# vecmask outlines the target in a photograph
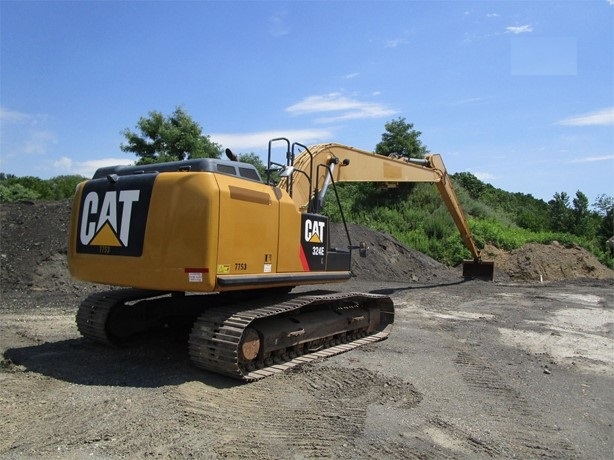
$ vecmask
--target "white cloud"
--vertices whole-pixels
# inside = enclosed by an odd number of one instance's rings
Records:
[[[285,109],[289,113],[293,115],[300,115],[327,112],[342,112],[338,115],[322,118],[315,121],[326,123],[352,119],[379,118],[389,116],[398,112],[382,104],[361,101],[345,96],[342,93],[336,92],[323,95],[308,96],[301,101]]]
[[[305,97],[303,100],[285,109],[288,112],[292,114],[299,115],[317,112],[345,110],[356,108],[360,103],[344,96],[339,92],[322,95],[317,95]]]
[[[486,17],[499,17],[499,14],[495,13],[488,13],[487,12]]]
[[[567,163],[587,163],[603,161],[614,161],[614,155],[604,155],[602,156],[596,156],[580,158],[568,161]]]
[[[524,25],[520,26],[510,26],[506,27],[506,31],[507,33],[518,34],[528,33],[533,31],[533,29],[531,25]]]
[[[48,116],[43,114],[31,114],[9,109],[5,107],[0,107],[0,137],[2,154],[6,158],[11,158],[23,155],[39,155],[46,154],[53,144],[57,144],[57,137],[55,133],[48,128]]]
[[[490,98],[480,97],[472,97],[470,98],[462,99],[450,102],[448,105],[454,107],[456,106],[469,105],[475,104],[487,101]]]
[[[72,167],[72,160],[68,157],[61,157],[60,159],[53,162],[53,167],[60,170],[65,171],[70,171]]]
[[[284,11],[273,14],[269,19],[268,22],[268,28],[269,34],[274,37],[278,37],[283,36],[289,34],[291,29],[287,22],[287,12]]]
[[[81,161],[75,161],[68,157],[64,156],[53,162],[53,167],[62,174],[77,174],[86,177],[92,177],[97,169],[101,167],[120,165],[130,165],[134,164],[134,161],[126,158],[104,158]]]
[[[342,121],[360,119],[382,118],[396,114],[396,111],[377,104],[364,104],[359,109],[346,112],[336,116],[327,117],[323,117],[316,119],[316,122],[321,123],[332,123]]]
[[[405,45],[409,43],[407,39],[403,38],[395,38],[397,39],[392,39],[386,40],[385,44],[385,48],[394,48],[398,47],[402,45]]]
[[[480,180],[484,182],[487,182],[493,180],[497,178],[494,174],[486,172],[472,172],[472,174]]]
[[[15,111],[1,107],[0,108],[0,121],[5,122],[19,122],[27,120],[31,118],[30,115],[21,112]]]
[[[349,80],[349,79],[353,79],[359,76],[359,73],[355,72],[356,73],[351,73],[344,76],[343,78]]]
[[[585,114],[564,119],[555,124],[570,126],[592,126],[599,125],[610,126],[614,125],[614,107],[603,109]]]
[[[56,135],[52,132],[48,130],[40,130],[31,132],[28,139],[24,142],[22,150],[24,154],[46,154],[50,146],[57,143],[57,139]]]
[[[325,129],[301,129],[297,130],[277,130],[248,133],[221,133],[209,134],[212,141],[234,150],[244,152],[250,150],[266,152],[268,148],[268,143],[271,139],[283,137],[293,141],[297,141],[305,145],[327,141],[333,138],[333,131]]]

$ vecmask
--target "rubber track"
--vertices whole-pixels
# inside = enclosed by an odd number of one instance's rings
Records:
[[[195,323],[190,336],[189,352],[192,360],[198,367],[245,381],[254,381],[283,372],[293,367],[342,353],[367,344],[383,340],[390,334],[394,312],[391,300],[387,296],[361,293],[341,293],[332,295],[312,296],[303,296],[274,305],[248,310],[235,306],[208,309]],[[390,323],[385,325],[381,331],[366,337],[303,355],[281,363],[251,371],[242,370],[239,363],[238,350],[243,332],[254,320],[285,314],[318,305],[336,302],[340,300],[380,300],[382,315],[390,316]]]
[[[96,342],[109,345],[117,345],[117,341],[107,333],[107,322],[110,314],[113,308],[123,305],[127,302],[159,296],[165,294],[162,292],[129,288],[127,289],[122,289],[99,292],[90,295],[80,303],[76,317],[77,328],[83,337]]]

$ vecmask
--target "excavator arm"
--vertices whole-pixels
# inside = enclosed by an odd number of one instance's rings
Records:
[[[438,154],[429,155],[424,159],[409,159],[398,156],[387,157],[336,143],[329,143],[305,147],[298,155],[289,154],[289,165],[284,168],[279,186],[286,189],[300,208],[313,212],[320,212],[328,186],[332,183],[351,182],[378,182],[392,188],[400,183],[416,183],[420,182],[435,183],[445,204],[455,223],[466,246],[473,256],[473,261],[464,261],[463,266],[463,277],[493,280],[494,263],[482,261],[480,252],[476,245],[442,159]]]

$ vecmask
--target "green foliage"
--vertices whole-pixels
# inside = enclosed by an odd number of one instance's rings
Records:
[[[487,189],[487,185],[481,181],[474,175],[468,172],[461,172],[455,174],[452,176],[455,182],[459,183],[469,194],[472,199],[477,200],[484,194]]]
[[[39,195],[34,191],[25,187],[19,183],[15,183],[7,186],[4,182],[0,182],[0,203],[4,203],[9,202],[27,200],[34,200],[39,198]]]
[[[414,129],[414,124],[405,122],[405,118],[400,117],[385,124],[386,132],[382,134],[382,138],[381,142],[377,144],[375,151],[376,153],[387,156],[393,154],[410,158],[424,158],[428,151],[419,138],[422,133]]]
[[[537,231],[549,230],[549,212],[548,205],[542,200],[535,199],[532,195],[519,193],[512,193],[501,190],[483,182],[469,172],[460,172],[452,175],[453,180],[457,187],[468,193],[468,206],[477,206],[470,210],[465,208],[467,214],[477,217],[484,218],[489,214],[493,214],[502,220],[512,222],[521,227]]]
[[[555,193],[553,199],[548,202],[549,207],[550,225],[551,229],[555,231],[564,231],[572,228],[572,213],[570,207],[570,203],[569,196],[564,192],[559,193]]]
[[[6,180],[7,184],[18,184],[31,191],[35,193],[39,198],[46,199],[50,199],[53,195],[53,190],[50,182],[36,177],[30,176],[20,177],[21,178],[10,179]]]
[[[478,247],[483,248],[487,243],[506,250],[512,250],[532,242],[546,244],[557,241],[563,244],[573,244],[581,246],[595,254],[601,262],[610,267],[614,267],[614,258],[606,251],[605,240],[611,236],[614,225],[614,201],[602,195],[594,206],[599,212],[589,210],[586,196],[579,191],[573,201],[563,193],[558,194],[548,203],[525,194],[506,192],[484,183],[469,173],[460,173],[452,176],[456,192]],[[348,221],[392,234],[401,242],[448,265],[455,265],[472,256],[464,245],[456,227],[435,186],[428,184],[415,184],[409,192],[396,189],[382,190],[371,184],[352,184],[337,185],[344,214]],[[330,192],[326,198],[324,212],[334,221],[340,221],[340,214]]]
[[[604,194],[598,196],[593,206],[595,209],[597,214],[601,216],[605,216],[613,211],[614,211],[614,197],[607,196]]]
[[[251,164],[255,166],[263,180],[266,176],[266,167],[261,159],[257,154],[253,153],[248,153],[244,154],[239,154],[238,159],[239,161]]]
[[[31,176],[19,177],[8,174],[0,173],[0,202],[8,202],[24,200],[58,200],[70,198],[74,195],[76,186],[79,183],[86,179],[78,175],[71,175],[59,176],[46,180]]]
[[[505,225],[494,219],[486,219],[484,220],[471,220],[470,225],[474,234],[479,235],[481,239],[499,248],[507,250],[514,250],[530,240],[529,236],[533,232],[511,225]]]
[[[219,158],[221,154],[221,146],[211,141],[209,137],[202,134],[202,127],[190,117],[181,107],[177,107],[171,116],[165,117],[161,112],[151,111],[148,118],[141,117],[137,124],[138,133],[125,128],[122,132],[128,143],[119,146],[123,151],[133,153],[138,157],[137,164],[147,164],[198,158]]]
[[[44,199],[52,199],[59,200],[63,199],[70,198],[75,194],[76,186],[80,183],[87,179],[83,176],[77,175],[61,175],[49,179],[50,184],[53,191],[53,198],[49,197]]]

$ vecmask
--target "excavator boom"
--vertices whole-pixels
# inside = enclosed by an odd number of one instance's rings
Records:
[[[326,190],[330,182],[338,183],[345,182],[377,182],[392,186],[402,183],[435,183],[445,204],[457,227],[465,245],[473,256],[473,260],[463,262],[463,277],[493,280],[494,274],[494,263],[482,261],[480,252],[476,245],[446,169],[441,156],[437,154],[427,155],[425,159],[409,159],[398,156],[387,157],[336,143],[308,146],[292,160],[292,169],[304,172],[304,174],[285,174],[278,185],[287,189],[299,207],[309,210],[320,210]]]

